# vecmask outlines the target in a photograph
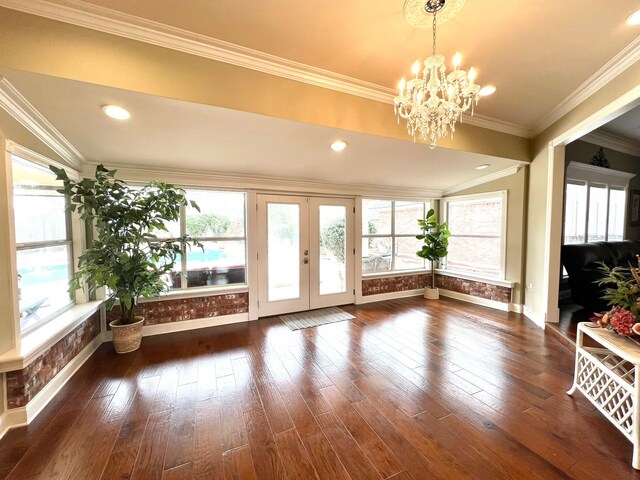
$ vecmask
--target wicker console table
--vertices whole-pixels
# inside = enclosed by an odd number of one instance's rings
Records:
[[[614,424],[633,445],[632,467],[640,470],[640,367],[640,346],[632,340],[598,327],[589,321],[578,324],[574,382],[567,395],[572,395],[576,389],[582,392],[610,422]],[[601,347],[584,347],[584,334],[596,341]]]

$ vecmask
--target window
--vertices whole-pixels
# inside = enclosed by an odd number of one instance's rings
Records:
[[[626,210],[627,194],[626,185],[633,174],[571,162],[567,170],[567,178],[565,188],[565,202],[563,244],[570,244],[601,241],[619,241],[624,239],[626,218]]]
[[[566,189],[564,235],[564,244],[585,243],[586,219],[587,191],[586,183],[574,182],[567,182]]]
[[[169,232],[164,237],[173,238],[187,234],[201,242],[204,249],[192,247],[177,260],[175,271],[171,278],[172,288],[181,289],[246,283],[246,228],[245,216],[246,194],[241,192],[202,190],[187,190],[187,198],[197,203],[200,208],[200,212],[191,207],[184,208],[180,221],[168,225]],[[186,271],[186,276],[180,273]]]
[[[72,304],[72,297],[68,290],[68,284],[72,271],[73,258],[69,214],[66,210],[67,200],[65,196],[56,192],[62,185],[48,169],[39,165],[13,156],[12,161],[14,219],[15,227],[16,259],[18,276],[19,294],[20,328],[23,334],[41,325],[65,308]]]
[[[506,192],[494,192],[486,194],[454,198],[444,200],[445,219],[448,223],[448,227],[451,233],[448,254],[445,260],[445,268],[493,278],[504,278]]]
[[[424,260],[415,254],[421,247],[422,243],[414,237],[421,232],[416,220],[423,219],[430,206],[430,202],[380,200],[364,199],[362,205],[362,274],[368,274],[395,271],[425,269]]]

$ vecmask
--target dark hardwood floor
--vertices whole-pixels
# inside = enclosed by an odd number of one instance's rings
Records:
[[[436,302],[413,298],[345,308],[358,317],[354,320],[293,332],[277,318],[230,326],[145,338],[141,351],[117,357],[110,344],[103,345],[29,427],[10,431],[0,442],[0,478],[17,479],[334,479],[599,479],[640,478],[630,465],[632,445],[578,393],[572,398],[564,394],[572,383],[573,354],[523,317],[445,299]]]

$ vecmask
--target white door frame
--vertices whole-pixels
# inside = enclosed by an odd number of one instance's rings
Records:
[[[257,234],[258,242],[257,268],[258,272],[258,308],[259,316],[269,316],[289,312],[307,310],[309,306],[309,217],[309,198],[300,196],[270,195],[259,194],[257,198],[258,212],[257,220],[258,228]],[[295,298],[273,301],[268,299],[269,271],[268,218],[267,214],[269,204],[282,204],[298,206],[298,219],[299,231],[298,254],[297,260],[299,269],[299,295]]]
[[[344,197],[305,196],[282,194],[267,194],[257,193],[255,197],[256,213],[253,223],[256,228],[255,242],[256,268],[252,269],[251,276],[257,287],[250,290],[256,292],[256,302],[250,302],[254,313],[249,317],[256,318],[331,306],[349,304],[355,302],[355,202],[354,198]],[[299,237],[300,285],[300,294],[298,298],[279,301],[268,301],[268,235],[267,212],[268,204],[299,204],[299,218],[300,232]],[[320,227],[319,208],[324,205],[344,206],[346,218],[346,273],[346,288],[344,293],[320,295]]]
[[[355,214],[355,199],[342,198],[310,197],[309,229],[310,233],[310,308],[313,309],[353,303],[355,299],[354,283],[355,273],[355,250],[354,246],[355,228],[354,222]],[[320,295],[320,261],[320,220],[319,216],[320,206],[332,206],[332,205],[345,207],[345,260],[346,264],[345,271],[345,293]]]

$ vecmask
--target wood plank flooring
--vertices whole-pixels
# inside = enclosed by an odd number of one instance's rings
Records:
[[[413,298],[344,308],[357,319],[293,332],[276,318],[230,326],[145,338],[139,352],[118,357],[107,343],[95,353],[29,427],[12,430],[0,441],[0,479],[159,479],[395,479],[640,479],[630,465],[632,445],[578,393],[572,398],[564,394],[572,383],[573,354],[523,317],[446,299],[434,302]]]

